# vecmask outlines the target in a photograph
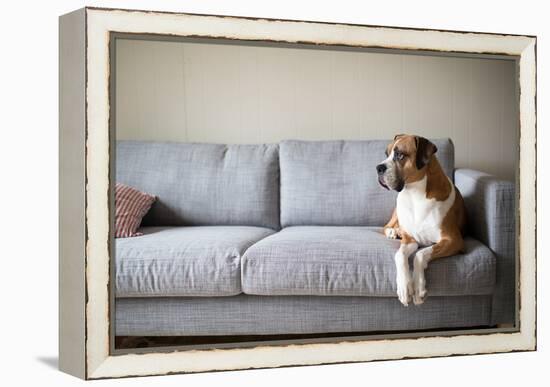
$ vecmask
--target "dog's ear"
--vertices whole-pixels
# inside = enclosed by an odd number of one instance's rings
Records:
[[[417,152],[416,150],[416,165],[417,169],[423,168],[430,160],[433,155],[437,152],[437,148],[434,144],[424,137],[415,136]]]

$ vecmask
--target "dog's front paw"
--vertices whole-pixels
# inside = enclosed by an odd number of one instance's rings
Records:
[[[414,289],[412,297],[414,305],[419,305],[423,304],[427,296],[427,291],[425,285],[425,281],[415,276],[413,283],[413,287]]]
[[[398,237],[397,229],[393,228],[385,228],[384,230],[385,236],[389,239],[397,239]]]
[[[405,276],[399,276],[397,279],[397,295],[399,300],[404,306],[408,306],[410,300],[413,293],[413,285],[411,280]]]
[[[415,305],[419,305],[423,304],[425,300],[427,295],[427,291],[425,289],[423,290],[416,290],[413,295],[413,302]]]

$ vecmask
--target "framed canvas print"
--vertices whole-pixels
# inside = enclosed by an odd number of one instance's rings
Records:
[[[448,31],[112,9],[85,8],[60,17],[60,369],[75,376],[90,379],[410,358],[536,350],[536,37],[497,33]]]

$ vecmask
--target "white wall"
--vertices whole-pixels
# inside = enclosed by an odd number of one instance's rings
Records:
[[[283,139],[390,139],[397,133],[413,133],[431,137],[451,137],[456,144],[456,166],[480,169],[513,180],[516,164],[518,119],[516,106],[515,63],[507,60],[463,58],[291,48],[131,40],[118,40],[116,56],[116,134],[118,139],[235,143],[277,142]]]

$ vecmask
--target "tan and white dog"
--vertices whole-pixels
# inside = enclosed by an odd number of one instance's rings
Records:
[[[424,271],[431,260],[456,254],[464,249],[463,234],[465,223],[465,209],[463,199],[459,191],[445,174],[435,155],[438,148],[428,140],[419,136],[402,134],[396,136],[388,146],[386,152],[387,158],[376,166],[379,182],[385,189],[398,191],[396,207],[390,220],[384,227],[385,236],[392,239],[401,238],[401,245],[394,257],[397,271],[397,295],[401,303],[407,307],[411,299],[415,305],[423,304],[427,293]],[[415,252],[412,279],[409,268],[408,259]]]

